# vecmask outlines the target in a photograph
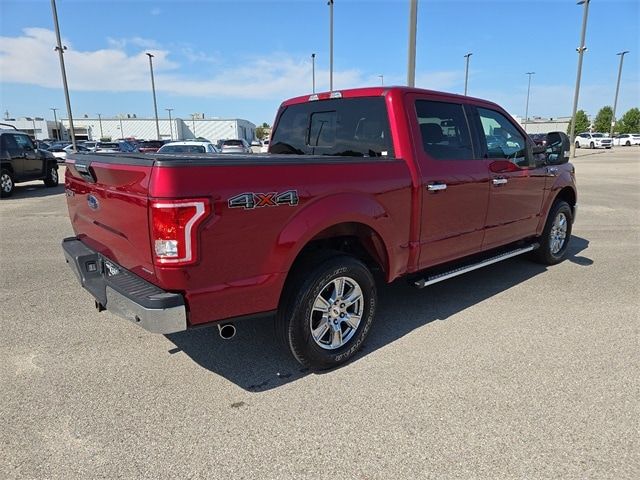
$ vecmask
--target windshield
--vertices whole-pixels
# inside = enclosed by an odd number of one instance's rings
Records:
[[[200,145],[166,145],[161,147],[158,153],[205,153],[205,147]]]
[[[225,140],[223,144],[223,146],[243,146],[243,144],[241,140]]]
[[[595,138],[600,138],[604,137],[604,135],[599,133],[592,134],[592,137]]]

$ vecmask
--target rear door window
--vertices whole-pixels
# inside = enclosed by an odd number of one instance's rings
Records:
[[[281,112],[277,126],[271,139],[270,152],[276,154],[288,154],[369,157],[393,157],[394,155],[385,101],[383,97],[365,97],[361,98],[320,100],[288,106]]]
[[[417,100],[415,105],[417,118],[420,130],[423,149],[431,157],[438,160],[470,160],[475,158],[467,119],[462,104],[425,100]]]

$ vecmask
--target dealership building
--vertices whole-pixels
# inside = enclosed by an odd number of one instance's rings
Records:
[[[246,120],[240,119],[234,119],[204,118],[204,115],[198,115],[191,119],[185,120],[180,118],[166,119],[159,119],[160,138],[164,140],[182,140],[202,137],[214,142],[225,139],[244,139],[250,142],[255,138],[256,125]],[[134,115],[127,115],[115,118],[106,118],[102,117],[92,118],[85,117],[74,119],[74,132],[77,140],[113,140],[126,138],[147,139],[157,139],[156,120],[152,118],[138,118]],[[6,117],[2,122],[13,126],[39,140],[50,139],[70,140],[69,119],[61,119],[58,123],[38,117],[24,117],[15,119]]]

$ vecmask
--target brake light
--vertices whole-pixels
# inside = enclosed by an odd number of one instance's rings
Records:
[[[209,202],[203,198],[198,200],[174,201],[152,201],[150,210],[151,220],[151,239],[154,250],[154,263],[158,265],[181,265],[193,263],[197,260],[197,239],[198,227],[210,212]]]

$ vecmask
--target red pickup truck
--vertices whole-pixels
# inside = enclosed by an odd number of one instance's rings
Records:
[[[309,368],[330,368],[346,361],[357,352],[372,324],[377,305],[375,273],[389,282],[404,276],[419,288],[525,252],[544,264],[554,264],[564,259],[577,209],[574,168],[568,161],[569,140],[563,133],[549,133],[545,147],[537,147],[515,121],[498,105],[476,98],[403,87],[377,87],[318,94],[286,100],[278,110],[268,155],[77,154],[68,158],[65,182],[69,213],[76,237],[63,239],[64,255],[85,289],[91,293],[99,310],[107,309],[153,332],[170,333],[214,322],[225,339],[235,334],[234,320],[250,316],[275,315],[276,330],[296,359]]]

